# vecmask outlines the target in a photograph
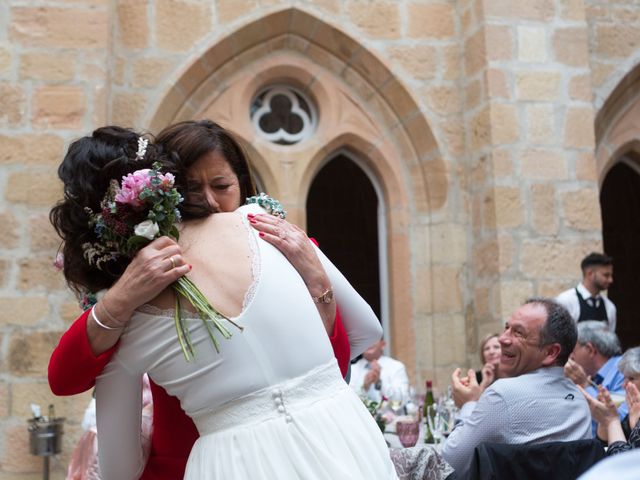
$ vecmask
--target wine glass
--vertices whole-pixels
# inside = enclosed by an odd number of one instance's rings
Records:
[[[389,389],[388,394],[389,404],[391,409],[396,416],[400,414],[401,410],[404,405],[404,393],[402,388],[394,388]]]
[[[427,422],[435,443],[437,444],[442,442],[444,436],[445,426],[445,421],[442,410],[437,404],[427,406]]]
[[[419,436],[420,426],[420,420],[398,420],[396,423],[396,431],[398,435],[400,443],[406,448],[414,446],[417,442]]]

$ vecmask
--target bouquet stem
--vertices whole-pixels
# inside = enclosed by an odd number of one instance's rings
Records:
[[[174,283],[172,287],[176,293],[176,305],[174,319],[179,342],[186,360],[191,362],[195,357],[195,350],[187,327],[182,315],[180,300],[180,296],[185,297],[196,310],[203,323],[207,330],[209,336],[217,352],[219,352],[219,344],[215,334],[216,331],[226,339],[231,338],[231,333],[225,326],[223,322],[226,321],[242,331],[243,327],[223,315],[213,308],[207,299],[194,283],[185,276],[183,276]]]

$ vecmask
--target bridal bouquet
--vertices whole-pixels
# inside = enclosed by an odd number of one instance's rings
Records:
[[[83,245],[84,257],[91,264],[101,270],[108,261],[123,257],[131,258],[142,248],[159,236],[170,236],[177,240],[180,236],[176,225],[180,220],[180,213],[177,207],[183,199],[174,186],[174,176],[169,173],[161,173],[159,163],[154,163],[151,169],[138,170],[124,177],[120,183],[113,179],[101,205],[101,212],[95,213],[90,208],[86,209],[90,219],[89,225],[95,232],[99,241]],[[195,284],[184,275],[171,286],[177,292],[174,318],[178,338],[186,360],[191,361],[194,357],[195,353],[188,329],[181,315],[180,296],[186,298],[195,308],[203,322],[216,351],[219,351],[219,345],[214,332],[218,332],[226,339],[230,338],[231,334],[222,321],[226,320],[241,330],[241,327],[215,310]]]

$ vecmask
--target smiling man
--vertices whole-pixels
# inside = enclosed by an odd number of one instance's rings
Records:
[[[502,350],[499,367],[501,374],[509,378],[501,378],[481,393],[472,369],[467,378],[461,378],[460,369],[456,369],[452,377],[454,399],[461,410],[460,414],[461,422],[450,435],[444,445],[443,456],[454,468],[461,478],[465,478],[476,446],[483,442],[518,444],[536,444],[554,441],[567,441],[591,438],[591,418],[588,406],[577,388],[563,373],[563,366],[576,345],[577,333],[575,325],[565,308],[548,298],[532,298],[514,312],[505,325],[505,329],[499,338]]]

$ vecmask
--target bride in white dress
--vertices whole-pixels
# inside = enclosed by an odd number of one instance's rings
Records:
[[[194,421],[201,435],[191,451],[185,475],[186,479],[249,479],[362,480],[397,478],[383,436],[363,404],[343,380],[313,299],[298,273],[278,250],[258,237],[258,232],[248,227],[247,214],[265,212],[254,204],[230,213],[222,213],[184,223],[180,241],[185,259],[194,266],[189,276],[206,295],[214,307],[244,327],[243,332],[232,328],[233,338],[220,341],[220,353],[216,353],[203,326],[194,314],[188,322],[197,357],[191,364],[185,361],[177,339],[173,316],[174,296],[169,290],[135,313],[121,338],[119,349],[96,382],[97,422],[101,475],[104,480],[138,478],[144,467],[140,437],[142,375],[147,372],[150,378],[180,400],[182,408]],[[318,249],[318,254],[330,280],[354,357],[381,337],[381,326],[374,313],[329,260]]]

